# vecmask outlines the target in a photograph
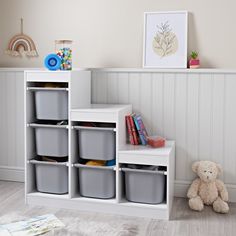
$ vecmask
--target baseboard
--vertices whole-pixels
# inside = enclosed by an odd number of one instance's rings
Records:
[[[186,198],[187,192],[188,189],[191,183],[190,181],[180,181],[176,180],[175,182],[174,193],[175,197],[182,197]],[[228,184],[226,184],[227,189],[229,193],[229,202],[236,202],[236,185]]]
[[[22,167],[12,167],[4,166],[0,166],[0,180],[10,181],[23,182],[24,182],[24,168]]]

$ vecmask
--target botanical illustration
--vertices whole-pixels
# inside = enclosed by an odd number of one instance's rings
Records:
[[[164,22],[166,23],[162,23],[159,25],[157,25],[157,31],[155,35],[153,40],[153,44],[152,44],[154,52],[162,58],[173,54],[177,51],[178,47],[178,40],[176,35],[172,30],[168,21]]]

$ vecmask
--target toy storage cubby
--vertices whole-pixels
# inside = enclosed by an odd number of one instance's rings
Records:
[[[125,116],[132,113],[132,105],[94,104],[90,103],[91,93],[91,75],[89,70],[77,70],[73,71],[57,71],[53,72],[45,71],[25,71],[25,144],[26,172],[25,176],[26,186],[26,203],[31,204],[60,207],[90,211],[163,219],[169,219],[173,198],[175,167],[175,145],[173,141],[168,141],[165,147],[156,149],[141,145],[137,146],[127,144],[127,138]],[[52,112],[62,116],[63,120],[57,120],[50,123],[36,119],[36,108],[37,104],[35,100],[37,91],[42,91],[39,97],[43,95],[46,90],[48,98],[42,103],[47,105],[51,102],[59,101],[67,107],[66,111],[59,106],[55,109],[51,108],[45,112],[45,116]],[[51,155],[56,154],[58,159],[63,161],[57,163],[38,163],[37,153],[42,145],[42,150]],[[155,166],[155,170],[129,169],[129,165],[136,165]],[[97,166],[85,165],[88,160],[97,160],[106,162],[105,166]],[[50,98],[50,92],[57,92],[54,100]],[[46,189],[46,193],[40,190],[42,186]],[[59,98],[60,91],[64,94]],[[37,134],[40,140],[36,142]],[[50,83],[45,87],[45,82]],[[41,174],[43,178],[37,177]],[[48,171],[43,176],[44,171]],[[46,153],[38,153],[43,155]],[[38,171],[36,176],[36,168]]]
[[[91,80],[89,71],[58,72],[58,71],[53,72],[40,70],[38,71],[25,71],[25,150],[26,160],[25,165],[26,197],[27,201],[34,200],[38,197],[58,198],[67,199],[70,195],[69,183],[70,175],[70,152],[69,148],[70,138],[70,109],[74,107],[87,107],[91,104],[90,97]],[[50,162],[53,160],[57,162]]]

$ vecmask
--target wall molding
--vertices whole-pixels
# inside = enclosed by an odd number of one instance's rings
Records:
[[[187,191],[191,183],[191,181],[182,181],[176,180],[175,182],[174,191],[174,195],[175,197],[179,197],[186,198]],[[228,184],[226,184],[227,189],[229,193],[229,202],[236,202],[236,185]]]
[[[24,182],[24,168],[22,167],[14,167],[4,166],[0,166],[0,180],[9,181]]]

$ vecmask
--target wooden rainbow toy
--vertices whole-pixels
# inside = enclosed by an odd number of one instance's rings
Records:
[[[6,51],[7,54],[13,56],[20,56],[23,54],[24,54],[29,57],[34,57],[38,56],[38,55],[34,41],[28,36],[23,33],[23,19],[21,19],[21,33],[14,36],[10,41],[8,45],[8,47]]]

